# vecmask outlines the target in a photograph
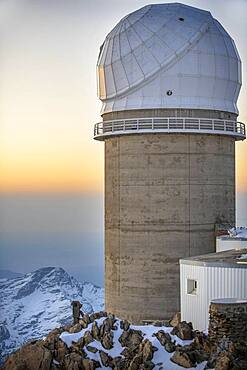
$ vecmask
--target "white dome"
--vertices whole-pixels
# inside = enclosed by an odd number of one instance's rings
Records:
[[[241,84],[241,62],[233,40],[219,23],[209,12],[192,7],[177,3],[159,4],[146,6],[124,17],[107,36],[101,48],[97,64],[98,76],[98,96],[103,101],[102,113],[125,110],[140,109],[170,108],[207,109],[238,113],[236,104]]]

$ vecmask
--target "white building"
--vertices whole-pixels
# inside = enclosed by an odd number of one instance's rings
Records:
[[[237,249],[247,248],[247,228],[245,227],[240,227],[236,228],[233,228],[229,231],[229,235],[227,235],[221,236],[216,238],[216,252],[221,252],[226,250]]]
[[[207,330],[209,317],[208,312],[209,305],[212,300],[222,298],[247,299],[247,249],[241,250],[232,250],[209,254],[180,260],[180,282],[181,304],[181,319],[192,323],[194,328],[200,330]]]

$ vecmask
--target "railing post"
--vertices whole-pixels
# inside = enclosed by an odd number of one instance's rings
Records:
[[[123,130],[125,131],[126,126],[125,125],[125,119],[123,122]]]
[[[199,117],[199,121],[198,125],[199,131],[201,128],[201,119]]]
[[[154,128],[154,119],[152,117],[152,131]]]
[[[226,130],[226,121],[224,119],[224,133]]]
[[[139,129],[139,119],[137,117],[137,124],[136,122],[137,128],[138,131]]]
[[[110,121],[112,122],[112,132],[114,132],[114,121]]]

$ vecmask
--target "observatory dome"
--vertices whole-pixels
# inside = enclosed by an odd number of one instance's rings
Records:
[[[103,101],[102,114],[116,111],[142,109],[169,108],[204,109],[238,113],[236,104],[241,84],[241,62],[233,40],[217,20],[213,18],[210,12],[177,3],[147,5],[146,6],[124,17],[107,36],[100,50],[97,66],[98,76],[98,96]]]

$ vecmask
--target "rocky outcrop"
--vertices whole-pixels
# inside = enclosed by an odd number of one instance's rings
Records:
[[[5,363],[3,367],[4,370],[32,370],[36,369],[43,370],[50,370],[51,365],[53,357],[51,351],[47,350],[41,340],[36,342],[27,344],[10,356],[8,358]]]
[[[221,340],[216,347],[205,334],[193,330],[191,323],[177,321],[177,325],[168,329],[164,326],[156,331],[155,326],[151,327],[153,331],[153,339],[145,333],[144,328],[138,330],[125,320],[117,320],[114,315],[103,312],[90,315],[83,315],[82,319],[77,324],[53,330],[45,339],[28,343],[9,357],[1,369],[6,370],[92,370],[102,367],[106,367],[116,370],[151,370],[155,367],[159,369],[169,368],[169,363],[155,363],[155,351],[164,351],[170,353],[170,361],[180,367],[192,368],[205,361],[206,368],[213,368],[217,370],[230,370],[247,369],[247,353],[246,342],[239,341],[235,343],[225,339]],[[189,340],[181,345],[178,339]],[[111,356],[114,352],[115,357]]]
[[[173,328],[173,329],[171,333],[173,335],[175,335],[179,337],[180,339],[185,340],[192,340],[194,337],[193,328],[192,323],[188,323],[184,321],[180,322]]]

